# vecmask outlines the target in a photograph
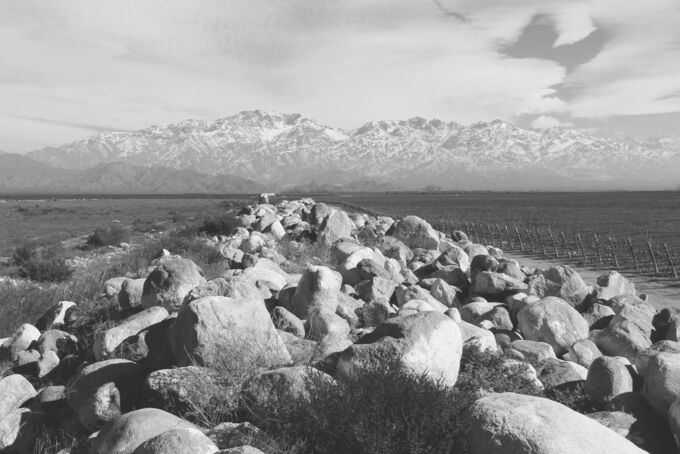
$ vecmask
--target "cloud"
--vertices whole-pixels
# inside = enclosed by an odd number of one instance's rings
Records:
[[[0,117],[0,149],[20,151],[87,137],[103,129],[133,130],[154,124],[193,118],[215,119],[242,110],[258,108],[303,113],[335,126],[353,128],[368,120],[427,116],[468,123],[499,118],[511,121],[529,115],[592,117],[680,111],[679,85],[678,18],[676,0],[650,0],[652,6],[601,0],[439,0],[435,2],[380,0],[291,0],[283,3],[260,0],[180,0],[169,2],[162,0],[61,0],[57,2],[0,0]],[[554,48],[587,53],[588,58],[570,57],[574,68],[540,55],[514,59],[500,51],[514,44],[537,16],[549,17],[555,32]],[[609,33],[600,52],[587,49],[596,26]]]
[[[543,115],[541,115],[532,122],[531,127],[535,129],[548,129],[558,127],[567,127],[572,126],[570,123],[562,122],[558,119],[554,117]]]

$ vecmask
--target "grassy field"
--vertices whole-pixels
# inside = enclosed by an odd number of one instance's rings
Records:
[[[348,194],[319,198],[326,201],[353,205],[396,217],[412,214],[424,217],[441,228],[452,228],[464,230],[478,241],[514,249],[520,249],[518,231],[521,238],[524,252],[535,253],[546,251],[548,255],[562,254],[581,261],[597,262],[610,267],[618,262],[621,267],[635,267],[630,249],[632,243],[638,269],[656,274],[672,273],[667,254],[680,270],[680,192],[623,192],[585,193],[436,193]],[[656,273],[649,251],[650,244],[659,269]],[[555,247],[550,239],[549,233],[553,235]],[[668,245],[668,255],[664,245]]]
[[[136,198],[111,197],[89,198],[51,198],[35,199],[5,198],[0,197],[0,256],[9,256],[16,246],[27,242],[52,243],[69,239],[92,233],[97,228],[104,228],[114,225],[130,227],[138,231],[147,231],[153,229],[155,224],[182,222],[193,217],[201,217],[206,213],[218,211],[225,200],[252,200],[252,197],[240,196],[178,198],[174,197]]]

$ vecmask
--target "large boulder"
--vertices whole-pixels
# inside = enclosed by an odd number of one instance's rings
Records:
[[[0,418],[0,452],[19,453],[28,453],[39,452],[34,449],[36,437],[38,434],[38,428],[42,415],[41,413],[32,411],[28,408],[17,408],[4,417]]]
[[[474,277],[471,290],[474,294],[485,297],[496,298],[503,298],[511,294],[525,291],[528,285],[523,282],[504,274],[490,271],[479,271]]]
[[[10,338],[0,340],[0,361],[3,360],[16,361],[18,353],[25,351],[35,342],[39,340],[41,333],[36,327],[28,323],[25,323],[16,330]]]
[[[172,349],[177,365],[188,366],[195,362],[200,365],[208,364],[216,360],[236,363],[243,360],[256,360],[264,366],[282,365],[292,360],[273,324],[262,299],[219,297],[202,298],[183,305],[171,330],[171,341]]]
[[[539,274],[532,275],[529,281],[529,294],[535,295],[541,298],[548,296],[553,296],[558,297],[566,301],[574,307],[581,307],[583,303],[592,291],[592,287],[587,285],[575,270],[567,266],[556,266],[543,271]]]
[[[44,313],[37,321],[35,325],[39,331],[44,331],[50,329],[63,329],[69,325],[72,320],[72,316],[76,309],[76,303],[71,301],[59,301]]]
[[[94,454],[131,454],[146,441],[169,430],[188,429],[198,429],[194,425],[174,415],[159,409],[149,408],[144,408],[129,412],[114,419],[103,427],[92,441],[89,453]]]
[[[117,296],[119,305],[124,309],[141,306],[144,290],[145,278],[138,279],[126,279],[121,285],[121,289]]]
[[[193,261],[177,257],[172,257],[161,262],[159,266],[150,273],[144,284],[142,300],[142,305],[146,308],[154,306],[163,306],[170,312],[179,309],[186,295],[195,287],[206,282],[201,270]]]
[[[595,359],[590,365],[585,385],[585,390],[595,403],[601,408],[617,396],[621,394],[633,391],[633,378],[623,362],[618,358],[602,356]]]
[[[4,418],[23,404],[36,396],[37,392],[28,380],[21,375],[17,374],[12,374],[0,379],[0,420]]]
[[[219,449],[215,443],[198,429],[186,428],[174,429],[168,430],[145,441],[133,451],[133,454],[211,454],[217,453]]]
[[[546,297],[532,304],[526,305],[517,315],[519,330],[525,339],[546,342],[552,346],[557,356],[563,355],[572,344],[578,340],[587,338],[589,329],[587,322],[570,304],[559,298],[553,297]]]
[[[327,309],[332,312],[336,311],[338,303],[338,294],[342,285],[342,276],[338,273],[325,266],[312,266],[306,268],[299,282],[291,301],[290,311],[301,319],[306,319],[310,313],[317,309],[322,308]]]
[[[416,216],[407,216],[402,219],[394,223],[387,232],[388,235],[392,236],[401,241],[407,246],[411,248],[419,248],[431,250],[437,250],[439,246],[439,242],[440,238],[438,233],[434,230],[428,222],[423,219]]]
[[[319,232],[319,237],[325,244],[329,245],[340,239],[351,236],[356,227],[347,214],[347,213],[341,210],[335,210],[325,218]]]
[[[615,270],[610,272],[597,278],[597,284],[595,287],[595,295],[597,299],[606,301],[618,296],[625,295],[630,295],[635,296],[636,292],[635,285]]]
[[[670,405],[680,397],[680,354],[668,353],[661,352],[652,356],[647,364],[646,373],[643,390],[643,395],[645,399],[661,418],[666,418]]]
[[[528,340],[516,340],[511,342],[510,347],[519,352],[523,355],[524,360],[536,367],[546,359],[556,359],[555,353],[551,345],[545,342],[541,342]]]
[[[505,453],[520,454],[596,454],[607,453],[628,454],[641,454],[645,452],[628,440],[588,417],[576,412],[561,404],[545,398],[511,393],[499,393],[483,397],[475,402],[465,416],[471,454]]]
[[[68,381],[66,388],[67,404],[75,411],[81,424],[86,428],[93,431],[127,411],[131,410],[137,402],[138,395],[143,381],[143,373],[141,367],[134,362],[122,359],[111,359],[90,364],[84,367]]]
[[[651,340],[641,328],[634,322],[627,319],[623,319],[615,320],[613,319],[606,328],[597,334],[595,341],[598,347],[604,354],[612,356],[622,356],[628,359],[631,363],[635,363],[636,359],[645,349],[649,348],[652,344]]]
[[[115,327],[100,331],[96,333],[93,346],[93,351],[97,360],[100,361],[112,355],[116,348],[126,339],[137,334],[153,325],[161,322],[169,316],[168,312],[164,307],[158,306],[154,306],[131,316]]]
[[[342,376],[351,376],[359,370],[384,366],[386,363],[393,362],[408,370],[419,374],[424,373],[447,386],[454,386],[457,380],[462,352],[462,337],[458,325],[445,314],[429,311],[405,316],[398,316],[381,324],[372,332],[364,336],[340,354],[337,365],[337,375]]]

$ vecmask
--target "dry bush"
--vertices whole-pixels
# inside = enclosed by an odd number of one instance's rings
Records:
[[[277,251],[287,260],[280,266],[286,273],[297,274],[302,273],[308,264],[316,265],[333,266],[332,256],[329,247],[317,242],[311,242],[306,240],[296,241],[283,238],[277,245]]]
[[[91,234],[87,237],[86,244],[91,247],[100,247],[120,244],[120,243],[128,240],[130,235],[128,230],[122,227],[115,225],[107,228],[98,228]]]
[[[62,282],[68,280],[73,274],[73,268],[69,266],[65,258],[62,254],[63,252],[58,245],[45,246],[41,246],[34,243],[27,243],[15,248],[12,258],[13,263],[19,267],[19,272],[22,277],[26,277],[36,281],[45,282]]]

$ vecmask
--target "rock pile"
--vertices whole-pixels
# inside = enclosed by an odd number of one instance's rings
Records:
[[[120,305],[116,325],[90,334],[92,342],[86,345],[76,303],[60,301],[33,325],[24,323],[11,337],[0,341],[0,359],[9,365],[9,373],[0,380],[0,452],[33,452],[35,432],[42,423],[90,434],[82,453],[173,453],[262,452],[253,447],[233,444],[243,427],[228,422],[216,427],[199,427],[164,410],[164,402],[187,399],[182,387],[189,380],[220,381],[207,367],[217,359],[233,371],[252,359],[264,370],[244,384],[242,398],[254,405],[275,394],[284,399],[308,395],[306,377],[313,373],[331,382],[389,361],[450,386],[456,385],[462,353],[472,348],[501,352],[521,367],[534,386],[567,387],[579,382],[601,411],[589,418],[546,398],[507,393],[483,395],[468,412],[471,452],[554,453],[636,453],[654,449],[656,441],[635,429],[642,425],[667,428],[680,445],[680,372],[679,313],[670,309],[657,312],[624,276],[612,271],[590,286],[569,266],[533,270],[505,257],[500,249],[471,242],[463,232],[441,233],[414,215],[399,220],[353,213],[307,199],[270,204],[266,197],[240,210],[233,235],[205,239],[228,262],[229,272],[207,281],[197,264],[166,252],[155,261],[153,270],[143,279],[113,278],[106,283],[106,294]],[[330,250],[330,263],[309,265],[298,275],[284,271],[286,260],[276,249],[283,241],[292,249],[310,241]],[[371,238],[364,245],[357,238]]]

